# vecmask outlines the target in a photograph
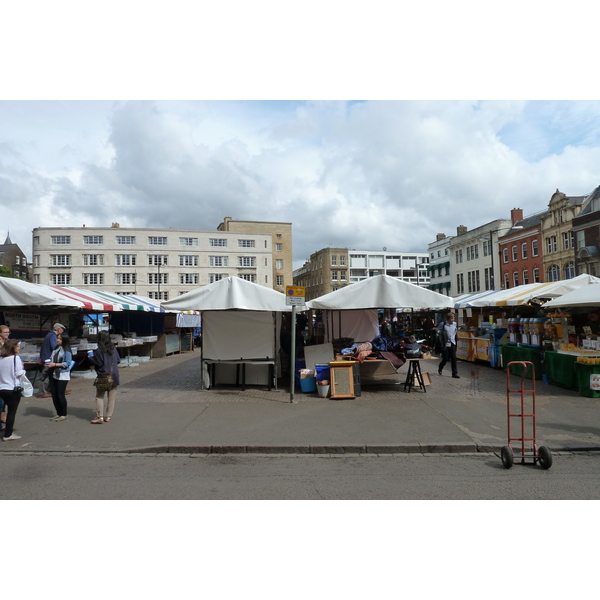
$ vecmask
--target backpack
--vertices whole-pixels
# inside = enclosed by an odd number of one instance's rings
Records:
[[[415,342],[407,345],[404,350],[406,358],[422,358],[422,350],[421,345]]]

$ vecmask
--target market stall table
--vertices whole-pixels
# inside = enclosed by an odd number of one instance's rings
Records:
[[[536,348],[523,346],[518,346],[507,344],[501,347],[502,361],[502,365],[507,365],[511,362],[532,362],[534,367],[536,379],[541,379],[543,371],[542,364],[542,352],[540,348]],[[522,367],[518,364],[510,367],[512,373],[520,376]],[[531,369],[529,366],[526,377],[531,379]]]

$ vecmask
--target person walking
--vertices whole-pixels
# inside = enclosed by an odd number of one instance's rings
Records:
[[[14,425],[17,411],[20,401],[21,395],[21,391],[14,391],[20,384],[20,378],[25,372],[22,360],[18,355],[20,351],[20,342],[14,339],[8,339],[3,345],[0,355],[0,396],[4,402],[7,409],[7,413],[4,433],[2,439],[4,442],[12,440],[20,440],[21,436],[14,434]]]
[[[118,365],[120,362],[120,357],[107,331],[100,331],[98,335],[98,347],[89,358],[95,368],[97,375],[104,373],[111,373],[113,378],[113,386],[108,392],[96,390],[96,418],[90,421],[93,424],[109,423],[113,415],[117,391],[120,382]],[[107,398],[105,405],[105,393]]]
[[[51,387],[52,399],[57,414],[50,419],[53,421],[64,421],[67,417],[67,409],[66,390],[69,379],[72,359],[72,353],[69,335],[62,333],[56,336],[57,348],[52,352],[51,361],[48,366],[52,373],[52,383]]]
[[[441,376],[445,365],[450,359],[452,374],[452,378],[461,378],[458,374],[456,357],[457,341],[457,325],[455,321],[455,314],[451,312],[446,315],[446,320],[439,325],[438,332],[442,349],[442,360],[439,365],[437,373]]]

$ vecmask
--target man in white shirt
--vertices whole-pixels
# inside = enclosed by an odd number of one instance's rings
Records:
[[[452,374],[452,378],[461,378],[458,374],[456,357],[457,339],[457,325],[455,321],[455,314],[451,312],[447,315],[446,320],[439,325],[438,330],[440,341],[442,348],[442,360],[439,365],[437,373],[441,376],[445,365],[450,359]]]

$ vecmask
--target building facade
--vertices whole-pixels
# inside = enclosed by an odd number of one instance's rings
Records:
[[[33,230],[33,281],[42,284],[73,286],[84,289],[99,289],[119,294],[134,294],[165,300],[229,276],[236,276],[267,287],[273,288],[274,241],[271,233],[248,233],[244,232],[121,228],[117,222],[110,227],[37,228]]]
[[[577,217],[582,208],[584,200],[589,196],[567,196],[557,189],[550,199],[547,211],[541,220],[541,233],[544,245],[543,256],[543,265],[545,276],[545,281],[550,282],[569,279],[575,277],[575,238],[572,226],[574,217]]]
[[[217,231],[236,233],[246,233],[256,235],[269,235],[272,239],[271,246],[272,250],[271,273],[272,288],[285,294],[285,287],[293,284],[293,274],[292,223],[276,222],[242,221],[234,220],[229,217],[225,217],[223,222],[218,226]]]
[[[314,299],[350,284],[358,282],[373,276],[383,274],[424,287],[428,287],[430,280],[428,271],[429,257],[428,253],[415,253],[379,251],[353,250],[346,248],[324,248],[312,254],[302,267],[294,272],[294,285],[306,287],[305,296],[306,300]]]
[[[436,292],[444,295],[451,296],[452,283],[451,266],[450,245],[452,241],[452,236],[447,237],[444,233],[439,233],[436,237],[436,241],[428,244],[429,256],[429,261],[428,270],[430,278],[429,289]]]
[[[600,185],[589,195],[577,217],[573,217],[572,228],[575,240],[575,267],[577,275],[584,274],[600,277]]]
[[[8,268],[11,270],[12,277],[19,278],[29,281],[29,268],[25,254],[23,252],[18,245],[13,243],[8,233],[4,244],[0,245],[0,266]]]

